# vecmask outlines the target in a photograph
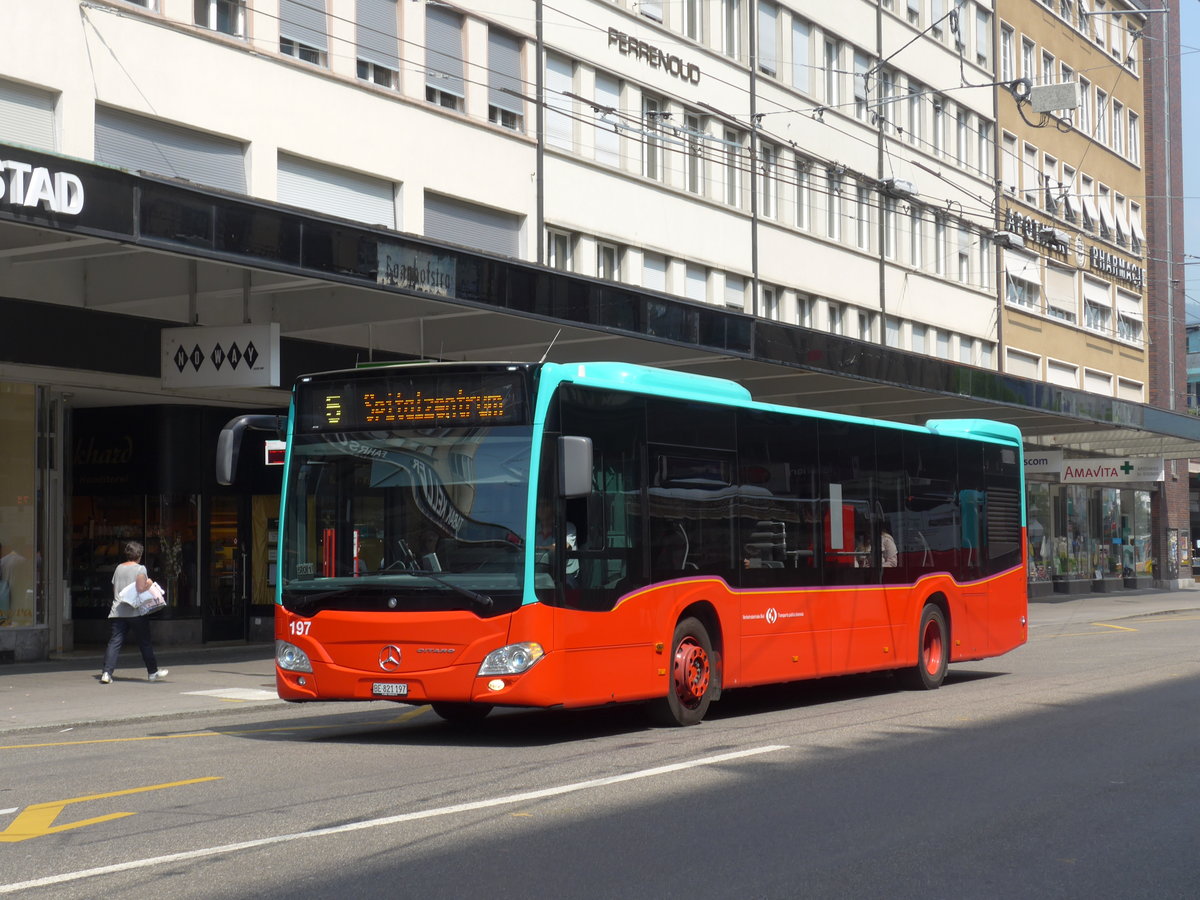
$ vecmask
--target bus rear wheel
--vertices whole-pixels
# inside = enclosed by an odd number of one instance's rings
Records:
[[[689,617],[680,621],[676,626],[671,644],[672,649],[669,672],[671,680],[665,697],[652,701],[649,707],[652,719],[658,724],[670,726],[691,726],[702,721],[711,702],[715,687],[714,661],[711,641],[703,624],[697,619]]]
[[[466,724],[482,721],[493,709],[493,705],[465,702],[432,702],[431,706],[434,712],[445,721],[453,723]]]
[[[904,688],[912,690],[933,690],[939,688],[944,680],[948,666],[950,648],[948,631],[944,614],[938,605],[930,603],[923,608],[918,631],[918,658],[916,666],[898,671],[899,681]]]

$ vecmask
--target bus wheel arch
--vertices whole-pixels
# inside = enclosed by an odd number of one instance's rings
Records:
[[[936,690],[943,683],[949,664],[951,648],[951,627],[948,602],[943,594],[935,593],[926,599],[921,609],[916,632],[916,660],[914,665],[897,671],[897,677],[902,687],[911,690]]]
[[[651,718],[656,724],[668,726],[686,726],[698,724],[704,717],[712,701],[719,693],[720,673],[719,656],[713,641],[714,627],[717,621],[714,611],[706,615],[703,604],[690,607],[682,613],[676,622],[667,652],[665,671],[667,684],[663,696],[650,701],[647,708]]]

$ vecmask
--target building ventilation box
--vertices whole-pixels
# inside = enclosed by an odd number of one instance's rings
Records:
[[[1078,82],[1071,81],[1059,84],[1037,85],[1030,88],[1030,102],[1034,112],[1043,113],[1077,109],[1081,104],[1081,94]]]

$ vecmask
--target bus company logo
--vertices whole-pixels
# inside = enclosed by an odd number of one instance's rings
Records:
[[[767,624],[774,625],[779,619],[800,618],[804,617],[804,612],[788,612],[780,613],[775,607],[770,607],[763,613],[756,613],[746,614],[742,616],[743,621],[758,620],[765,620]]]
[[[765,617],[768,624],[775,624],[778,619],[778,612],[773,606],[766,611]]]
[[[386,645],[380,652],[378,660],[380,668],[384,671],[393,672],[399,669],[401,662],[401,652],[399,648],[394,645]]]

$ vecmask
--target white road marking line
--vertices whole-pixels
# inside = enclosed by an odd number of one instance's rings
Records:
[[[0,886],[0,894],[10,894],[38,887],[52,886],[88,878],[230,853],[303,839],[341,834],[407,822],[520,803],[652,777],[788,749],[788,745],[767,745],[623,774],[499,797],[300,832],[269,837],[120,863],[56,875]]]
[[[181,692],[185,695],[205,696],[233,700],[275,700],[279,699],[276,692],[262,689],[240,688],[224,688],[199,691]]]

